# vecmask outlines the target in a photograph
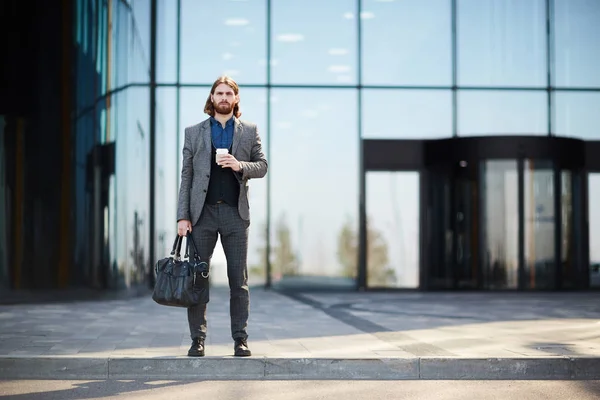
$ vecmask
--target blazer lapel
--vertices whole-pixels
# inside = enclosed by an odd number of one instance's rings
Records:
[[[234,155],[235,157],[236,152],[241,140],[242,134],[243,128],[242,130],[242,125],[239,120],[238,118],[234,118],[234,131],[232,147],[232,155]]]
[[[212,143],[211,137],[210,120],[206,120],[201,126],[200,133],[201,139],[204,140],[204,146],[206,150],[210,155]]]

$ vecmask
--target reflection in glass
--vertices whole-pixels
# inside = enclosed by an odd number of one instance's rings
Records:
[[[554,6],[553,18],[554,22],[554,74],[553,85],[563,87],[600,87],[600,74],[598,74],[598,65],[600,65],[600,26],[600,2],[593,0],[553,0]]]
[[[600,287],[600,173],[595,173],[588,176],[588,200],[589,214],[588,218],[589,230],[589,243],[590,277],[590,286],[595,287]]]
[[[563,136],[574,137],[589,140],[600,140],[600,118],[598,118],[598,110],[600,110],[600,92],[561,92],[554,92],[555,112],[555,123],[554,133],[558,136]]]
[[[225,74],[237,80],[239,84],[266,84],[266,3],[262,0],[231,2],[227,8],[221,0],[200,1],[196,0],[181,0],[181,80],[185,83],[199,83],[212,84],[218,76]],[[304,57],[303,64],[307,61]]]
[[[458,127],[459,135],[464,136],[509,135],[548,135],[547,128],[548,124],[547,99],[545,92],[489,91],[458,91]]]
[[[573,194],[573,175],[571,171],[562,170],[561,173],[561,263],[562,267],[561,288],[574,288],[576,281],[575,248],[574,243],[574,235]]]
[[[524,200],[525,234],[525,276],[524,287],[532,289],[553,288],[555,277],[555,228],[554,185],[554,177],[552,162],[539,160],[525,160],[524,167]]]
[[[363,20],[362,28],[363,74],[363,83],[370,85],[452,85],[451,31],[451,2],[447,0],[408,0],[398,1],[362,0]],[[345,32],[350,37],[352,32]],[[356,8],[350,6],[349,10]]]
[[[112,137],[115,143],[115,176],[110,178],[108,192],[107,204],[103,205],[102,212],[104,213],[110,240],[110,275],[111,285],[119,287],[128,287],[145,282],[148,276],[148,267],[152,263],[148,254],[149,232],[149,109],[149,89],[144,87],[134,87],[118,93],[113,98],[115,128]]]
[[[111,58],[112,65],[111,70],[111,75],[112,79],[111,86],[115,88],[123,87],[133,81],[129,75],[132,68],[129,58],[132,45],[132,40],[131,36],[133,31],[132,24],[131,11],[127,4],[121,1],[113,1],[112,30],[113,34],[111,46],[112,51]]]
[[[356,48],[356,22],[355,18],[356,0],[339,0],[333,1],[311,0],[272,0],[272,68],[272,82],[278,84],[357,84]]]
[[[473,288],[478,285],[479,277],[478,261],[479,241],[479,232],[478,197],[478,181],[475,174],[476,168],[471,168],[467,166],[455,169],[452,181],[452,201],[450,205],[450,221],[453,231],[452,265],[456,288]]]
[[[516,289],[518,285],[518,267],[519,263],[518,250],[518,177],[516,160],[489,160],[482,163],[482,171],[481,202],[483,222],[483,237],[482,254],[484,287],[488,289]]]
[[[366,179],[367,207],[367,286],[374,287],[414,288],[419,287],[419,252],[420,246],[419,231],[419,172],[369,172]]]
[[[156,147],[155,180],[155,253],[151,258],[157,260],[167,255],[169,251],[176,234],[176,218],[179,174],[178,165],[179,152],[177,138],[176,126],[177,118],[176,102],[177,88],[157,88],[156,97]]]
[[[128,54],[130,62],[129,71],[130,69],[130,82],[135,83],[149,83],[150,53],[150,4],[151,0],[137,0],[131,3],[132,23],[133,28],[131,40]]]
[[[91,170],[90,157],[95,141],[95,129],[94,112],[89,112],[82,115],[75,121],[74,126],[76,134],[74,135],[75,141],[73,158],[74,172],[74,213],[78,216],[74,220],[74,239],[72,244],[73,252],[73,268],[79,272],[81,281],[88,283],[91,281],[90,263],[91,245],[90,239],[92,235],[94,227],[91,220],[92,210],[92,194],[90,190],[91,183],[89,173]]]
[[[400,90],[378,89],[364,89],[362,105],[363,125],[363,138],[372,139],[416,139],[452,137],[452,96],[450,90]]]
[[[266,275],[266,207],[267,201],[266,178],[249,180],[249,199],[251,223],[249,233],[248,268],[249,272],[249,282],[251,286],[264,284]],[[251,122],[256,124],[261,138],[263,150],[267,156],[267,160],[271,165],[270,154],[266,154],[269,136],[266,130],[266,116],[267,98],[265,89],[246,88],[242,87],[239,92],[240,102],[241,119]],[[184,141],[185,128],[192,126],[210,117],[203,112],[205,102],[210,92],[210,88],[181,88],[181,97],[179,147],[176,152],[177,157],[181,160]],[[211,284],[218,285],[228,285],[226,261],[222,246],[219,239],[212,260]],[[177,168],[177,190],[179,189],[180,173],[180,162]],[[269,169],[271,175],[273,170]]]
[[[7,213],[8,211],[6,202],[8,194],[7,188],[6,175],[7,168],[6,164],[5,147],[5,134],[4,130],[5,126],[5,117],[0,114],[0,197],[0,288],[7,288],[9,284],[8,257],[8,241],[7,243],[8,223],[9,219]]]
[[[157,35],[156,78],[158,83],[174,83],[177,79],[177,1],[169,0],[157,0]]]
[[[272,200],[272,281],[274,286],[299,285],[337,285],[352,286],[357,268],[358,200],[358,135],[356,112],[357,91],[352,89],[282,89],[273,91],[271,148],[270,165]]]
[[[452,209],[452,202],[454,182],[447,169],[443,167],[433,171],[429,178],[431,182],[429,186],[429,197],[430,201],[427,212],[428,226],[432,235],[428,250],[429,258],[429,287],[437,289],[445,289],[454,287],[454,265],[453,250],[455,241],[454,228],[455,213]]]
[[[458,78],[459,85],[486,86],[546,86],[547,73],[546,50],[546,29],[545,0],[512,1],[500,0],[459,0],[457,10]]]

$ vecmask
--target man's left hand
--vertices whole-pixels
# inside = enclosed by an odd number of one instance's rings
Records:
[[[230,154],[225,154],[227,155],[223,155],[220,161],[220,165],[224,168],[227,167],[232,169],[233,171],[238,172],[241,170],[241,165],[239,161],[232,155]]]

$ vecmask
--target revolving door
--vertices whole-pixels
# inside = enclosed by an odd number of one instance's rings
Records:
[[[574,153],[579,149],[576,142],[568,140],[561,144],[554,140],[548,145],[547,138],[520,138],[520,146],[508,146],[495,138],[461,139],[472,143],[461,143],[461,150],[446,141],[432,141],[426,150],[426,167],[428,178],[425,223],[428,249],[424,254],[428,258],[422,266],[428,270],[425,275],[426,288],[433,289],[542,290],[571,289],[584,286],[586,264],[584,245],[587,241],[584,219],[586,209],[583,158],[560,152],[560,145],[573,147]]]
[[[422,290],[541,290],[580,289],[589,287],[589,261],[587,172],[591,147],[583,141],[569,138],[524,136],[462,137],[437,140],[363,140],[364,174],[376,171],[415,173],[419,180],[417,185],[403,185],[398,199],[419,198],[418,226],[413,241],[418,247],[418,288]],[[361,233],[359,287],[374,287],[364,272],[369,270],[367,223],[367,211],[377,208],[366,195],[361,202]],[[384,238],[390,248],[401,245],[402,240],[391,233]],[[396,263],[397,275],[412,271],[413,266]],[[366,186],[360,191],[370,193],[375,189]],[[398,207],[405,203],[399,200]],[[404,209],[405,214],[413,209]]]

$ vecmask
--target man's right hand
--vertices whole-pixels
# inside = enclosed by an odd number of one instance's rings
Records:
[[[192,230],[192,226],[191,221],[187,220],[181,220],[179,221],[178,222],[178,235],[181,236],[186,236],[188,231],[191,232]]]

